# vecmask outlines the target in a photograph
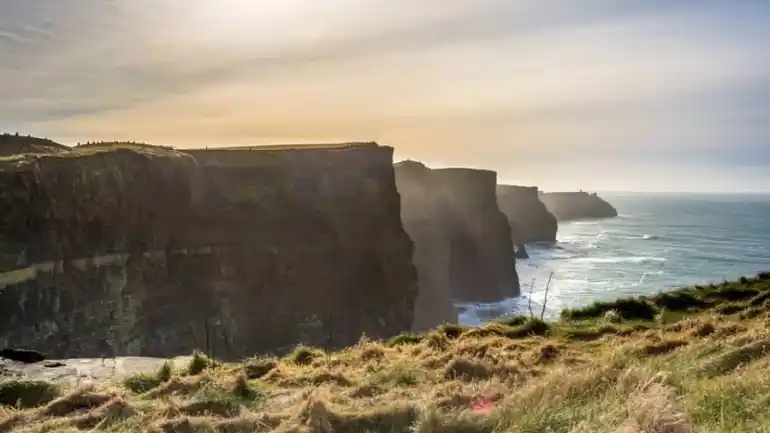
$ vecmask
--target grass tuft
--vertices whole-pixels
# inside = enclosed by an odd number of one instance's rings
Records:
[[[50,382],[41,380],[10,379],[0,380],[0,406],[9,406],[17,408],[27,408],[39,406],[47,403],[53,400],[59,396],[61,392],[60,387]]]
[[[298,345],[295,349],[288,357],[291,362],[297,365],[310,365],[316,360],[320,359],[324,357],[324,352],[318,349],[308,347],[303,345]]]
[[[173,375],[173,368],[170,362],[165,362],[156,373],[143,373],[131,376],[127,378],[123,381],[125,387],[136,393],[144,393],[156,388],[162,384],[169,381]]]
[[[187,373],[191,375],[197,375],[201,373],[208,368],[212,367],[213,363],[206,355],[201,352],[197,350],[193,352],[192,357],[188,365],[187,369]]]

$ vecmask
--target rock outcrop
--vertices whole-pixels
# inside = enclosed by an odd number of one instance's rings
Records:
[[[595,193],[581,192],[562,192],[540,193],[540,198],[550,212],[560,221],[566,221],[586,219],[599,219],[617,217],[619,212],[609,203],[601,198]]]
[[[497,185],[497,198],[499,207],[508,219],[514,244],[518,245],[537,242],[555,242],[558,226],[557,219],[546,207],[539,197],[537,187],[531,187],[507,185]]]
[[[228,359],[269,352],[286,352],[299,342],[336,348],[356,342],[363,333],[378,339],[410,329],[417,290],[415,269],[411,262],[413,245],[400,222],[400,199],[395,187],[391,148],[371,143],[301,148],[248,148],[185,152],[141,146],[90,147],[61,154],[25,155],[0,159],[0,347],[26,347],[60,358],[126,355],[168,357],[200,349]]]
[[[515,266],[514,252],[507,220],[498,208],[495,193],[496,173],[492,171],[459,168],[445,169],[430,169],[417,162],[408,161],[396,164],[397,185],[402,196],[402,217],[407,231],[415,243],[415,259],[420,285],[420,298],[415,308],[416,328],[432,327],[441,322],[448,314],[448,296],[457,301],[491,302],[519,295],[519,284]]]

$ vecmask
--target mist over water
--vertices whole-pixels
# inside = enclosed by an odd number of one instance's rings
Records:
[[[517,267],[522,287],[522,296],[493,304],[461,304],[461,323],[475,325],[509,314],[529,314],[530,304],[535,315],[540,315],[549,274],[554,271],[547,298],[545,318],[555,318],[562,309],[575,307],[601,300],[611,300],[621,297],[648,294],[683,286],[728,280],[770,269],[770,195],[671,195],[606,193],[601,195],[617,208],[620,216],[613,219],[560,223],[556,247],[529,246],[530,259],[518,261]],[[534,284],[530,301],[530,287],[534,279]]]

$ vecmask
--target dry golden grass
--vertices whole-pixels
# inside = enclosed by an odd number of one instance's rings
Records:
[[[362,339],[356,346],[331,354],[304,347],[281,359],[254,359],[238,364],[211,363],[197,354],[188,369],[143,378],[152,389],[133,392],[122,383],[74,390],[33,408],[0,408],[0,432],[98,431],[115,432],[304,432],[308,433],[359,432],[472,433],[476,432],[665,433],[770,432],[770,310],[747,312],[733,308],[727,313],[715,307],[665,320],[658,317],[645,325],[602,316],[587,327],[554,323],[546,335],[523,336],[499,324],[460,333],[446,327],[422,336],[403,337],[387,343]],[[517,318],[514,323],[538,333],[539,326]],[[746,308],[756,307],[756,302],[747,301]]]

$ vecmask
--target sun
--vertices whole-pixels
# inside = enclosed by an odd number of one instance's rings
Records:
[[[190,4],[190,12],[196,37],[219,45],[225,43],[232,47],[243,46],[252,47],[261,46],[279,48],[283,43],[309,42],[319,32],[323,33],[323,17],[332,4],[341,5],[341,1],[333,0],[325,4],[316,0],[196,0]]]
[[[258,32],[264,28],[279,28],[288,24],[297,23],[311,15],[316,7],[313,1],[305,0],[197,0],[191,6],[194,10],[197,19],[206,22],[215,27],[224,27],[235,28],[247,26],[254,32]]]

